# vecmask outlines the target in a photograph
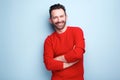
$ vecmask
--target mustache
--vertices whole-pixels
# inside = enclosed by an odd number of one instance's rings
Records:
[[[65,21],[64,21],[60,21],[62,22],[57,22],[54,24],[65,23]]]

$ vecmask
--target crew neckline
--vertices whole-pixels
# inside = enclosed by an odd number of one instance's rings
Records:
[[[60,36],[66,33],[69,27],[67,26],[66,30],[62,33],[58,33],[56,30],[55,33],[59,36]]]

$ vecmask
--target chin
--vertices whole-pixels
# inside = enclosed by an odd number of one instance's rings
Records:
[[[63,25],[62,27],[56,27],[56,29],[60,30],[64,29]]]

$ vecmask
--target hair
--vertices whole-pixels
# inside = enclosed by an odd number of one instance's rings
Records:
[[[59,4],[55,4],[51,6],[50,7],[49,12],[51,18],[52,16],[51,14],[52,10],[59,9],[63,9],[65,13],[66,16],[66,10],[64,6],[62,4],[58,3]]]

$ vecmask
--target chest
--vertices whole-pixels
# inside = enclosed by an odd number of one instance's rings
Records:
[[[55,36],[54,41],[53,39],[53,44],[54,56],[57,56],[62,55],[73,49],[74,43],[74,36],[70,34],[66,34],[62,36]]]

